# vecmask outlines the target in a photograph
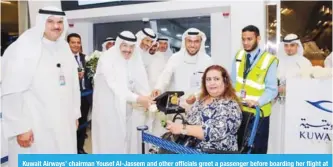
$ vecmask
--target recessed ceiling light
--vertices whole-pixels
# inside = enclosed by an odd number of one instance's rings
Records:
[[[7,4],[11,4],[11,2],[9,1],[5,1],[1,0],[1,3]]]
[[[182,37],[182,34],[178,34],[175,36],[179,37]]]
[[[206,44],[205,48],[209,48],[208,44],[207,46]]]
[[[168,31],[168,29],[166,28],[161,28],[161,31]]]

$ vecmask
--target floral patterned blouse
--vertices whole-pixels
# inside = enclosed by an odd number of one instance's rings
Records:
[[[204,133],[204,140],[199,143],[198,149],[204,149],[202,148],[210,149],[228,151],[238,151],[237,136],[237,132],[241,124],[242,117],[242,113],[240,107],[236,101],[232,100],[218,99],[207,105],[204,105],[203,101],[196,101],[187,115],[187,122],[192,125],[202,125]]]

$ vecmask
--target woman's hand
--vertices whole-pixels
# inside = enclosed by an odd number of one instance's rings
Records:
[[[172,134],[177,134],[175,135],[180,134],[181,134],[181,133],[183,129],[183,125],[178,123],[175,123],[169,120],[168,119],[166,129],[170,131]]]

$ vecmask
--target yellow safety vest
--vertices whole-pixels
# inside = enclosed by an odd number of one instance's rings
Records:
[[[242,50],[241,50],[237,53],[236,58],[236,75],[237,73],[235,89],[238,97],[242,100],[251,100],[258,101],[260,97],[261,97],[265,90],[265,79],[269,68],[273,62],[273,61],[278,59],[273,55],[267,52],[262,53],[262,54],[259,59],[253,67],[249,72],[246,79],[245,80],[244,77],[244,73],[246,62],[246,51]],[[268,103],[261,106],[261,110],[262,110],[264,115],[261,114],[261,117],[266,117],[270,116],[272,104]],[[246,112],[256,113],[255,109],[243,106],[242,110]],[[246,93],[245,99],[241,99],[241,90],[244,89]]]

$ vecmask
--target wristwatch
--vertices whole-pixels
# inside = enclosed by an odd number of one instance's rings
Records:
[[[182,136],[183,135],[187,135],[186,124],[183,124],[183,129],[181,131]]]

